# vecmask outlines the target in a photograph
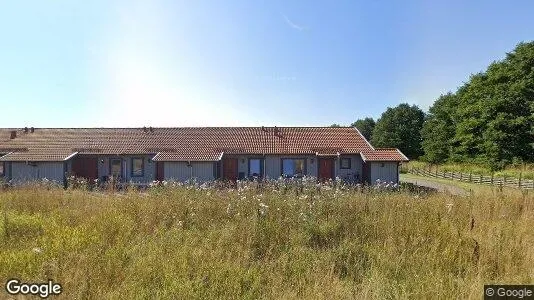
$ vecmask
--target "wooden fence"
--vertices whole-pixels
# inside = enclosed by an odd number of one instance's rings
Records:
[[[534,180],[529,180],[520,178],[505,177],[507,176],[502,177],[486,176],[477,174],[456,172],[444,172],[436,170],[428,170],[416,168],[410,168],[407,172],[412,174],[422,176],[455,180],[479,184],[492,185],[496,186],[517,188],[526,189],[534,189]]]

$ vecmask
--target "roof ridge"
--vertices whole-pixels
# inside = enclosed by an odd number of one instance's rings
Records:
[[[152,126],[130,127],[32,127],[35,129],[140,129],[147,128],[151,127],[155,129],[184,129],[211,128],[209,129],[218,128],[227,128],[229,129],[246,128],[248,129],[255,128],[259,129],[264,128],[315,128],[334,129],[332,130],[340,129],[344,129],[355,128],[351,126],[329,127],[331,126],[279,126],[273,125],[275,126],[176,126],[172,127],[166,126]],[[25,129],[19,127],[11,128],[13,127],[0,127],[0,130],[20,130]]]

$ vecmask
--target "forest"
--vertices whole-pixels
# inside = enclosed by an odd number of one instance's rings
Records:
[[[364,136],[376,147],[396,147],[411,159],[418,159],[432,164],[455,163],[462,163],[482,165],[492,170],[499,170],[510,165],[518,165],[534,162],[534,42],[521,42],[502,60],[491,63],[485,71],[471,75],[468,81],[453,91],[440,95],[426,113],[417,106],[404,103],[394,107],[388,107],[376,121],[370,117],[358,120],[350,125],[359,129]]]

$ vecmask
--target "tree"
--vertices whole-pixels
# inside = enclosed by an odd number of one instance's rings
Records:
[[[331,125],[328,127],[336,128],[343,127],[340,125],[335,123]]]
[[[376,124],[373,118],[367,117],[364,119],[359,119],[355,122],[351,124],[351,127],[356,127],[360,132],[367,140],[371,140],[372,136],[372,132]]]
[[[436,102],[431,106],[425,120],[421,131],[422,143],[422,147],[424,151],[424,155],[423,159],[432,163],[441,163],[446,161],[450,156],[454,141],[456,123],[455,122],[455,113],[458,97],[451,93],[440,96]]]
[[[376,147],[393,147],[398,148],[407,156],[411,159],[417,158],[422,155],[421,140],[421,130],[425,116],[422,110],[415,105],[409,105],[405,103],[393,108],[389,108],[384,112],[376,123],[372,135],[372,144]]]
[[[458,89],[456,93],[441,96],[431,108],[422,132],[425,159],[432,162],[440,162],[445,160],[484,163],[494,169],[498,169],[510,163],[520,161],[530,162],[534,161],[534,49],[534,42],[521,43],[502,61],[492,63],[486,71],[471,76],[468,82]]]

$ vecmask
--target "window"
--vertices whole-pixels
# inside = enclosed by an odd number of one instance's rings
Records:
[[[282,159],[282,174],[285,176],[301,176],[305,175],[305,159]]]
[[[0,162],[0,177],[3,177],[5,175],[4,172],[4,162]]]
[[[142,158],[132,158],[132,165],[131,176],[134,177],[143,177],[144,175],[144,159]]]
[[[120,177],[122,174],[122,160],[120,159],[111,159],[110,162],[110,172],[111,176],[116,177]]]
[[[261,159],[256,158],[253,158],[249,159],[249,169],[248,176],[251,177],[261,177],[263,173],[263,160]]]
[[[340,168],[343,169],[351,169],[351,158],[341,158],[340,161]]]

